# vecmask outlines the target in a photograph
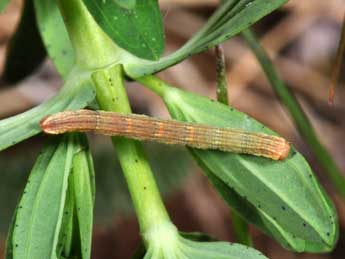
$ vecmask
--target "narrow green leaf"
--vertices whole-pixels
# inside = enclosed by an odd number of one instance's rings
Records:
[[[2,12],[5,8],[9,2],[9,0],[0,0],[0,12]]]
[[[15,33],[10,40],[6,55],[4,70],[2,77],[8,83],[13,84],[19,81],[29,75],[36,70],[46,57],[46,52],[36,24],[33,0],[25,0],[21,18],[21,19]]]
[[[82,134],[74,134],[74,140],[76,151],[73,160],[72,168],[68,181],[68,186],[64,211],[64,216],[62,221],[57,250],[57,254],[58,258],[72,258],[89,259],[91,250],[92,227],[93,211],[93,195],[92,188],[94,176],[93,167],[91,155],[88,146],[86,137]]]
[[[73,176],[71,173],[69,176],[65,202],[64,206],[63,215],[59,236],[59,239],[57,245],[56,252],[57,256],[63,256],[68,259],[71,255],[73,245],[75,228],[76,228],[75,219],[75,202],[73,190]]]
[[[77,140],[79,143],[81,149],[79,153],[75,155],[73,162],[73,183],[75,203],[76,215],[78,223],[79,229],[78,227],[79,232],[80,248],[81,259],[89,259],[91,255],[92,228],[93,222],[94,192],[95,194],[94,184],[94,169],[91,154],[88,148],[86,136],[79,134]]]
[[[280,78],[267,54],[260,44],[254,33],[247,29],[243,34],[244,38],[251,48],[261,65],[273,89],[290,113],[299,132],[303,138],[310,146],[315,155],[327,174],[329,178],[341,195],[345,197],[345,178],[338,167],[330,154],[319,140],[310,121],[295,97],[285,84]]]
[[[142,76],[151,74],[164,69],[182,61],[184,59],[191,55],[199,53],[213,47],[218,44],[234,36],[277,8],[287,2],[287,0],[236,0],[228,0],[218,8],[218,9],[209,19],[202,29],[197,32],[194,37],[189,40],[184,46],[172,54],[159,60],[154,62],[135,60],[131,61],[129,60],[124,65],[126,73],[133,78],[137,78]]]
[[[261,225],[279,241],[283,246],[298,251],[306,251],[319,252],[330,251],[334,246],[337,239],[338,229],[336,213],[329,199],[318,183],[312,171],[302,155],[293,148],[288,157],[282,161],[274,161],[269,159],[247,155],[207,150],[190,149],[191,152],[213,182],[217,181],[215,186],[222,185],[220,193],[235,192],[244,202],[243,207],[257,211],[258,218],[254,221],[262,221]],[[173,118],[178,120],[185,121],[203,123],[220,127],[227,127],[249,131],[277,135],[274,132],[248,116],[234,109],[208,99],[167,86],[163,82],[151,76],[139,80],[162,96]]]
[[[229,105],[228,96],[228,83],[226,65],[224,51],[221,45],[217,45],[215,46],[216,66],[216,77],[217,85],[216,89],[217,96],[217,100],[225,105]]]
[[[89,11],[99,25],[115,43],[132,54],[144,59],[154,60],[158,60],[164,49],[164,36],[162,20],[157,0],[132,0],[128,1],[118,0],[99,1],[89,0],[83,0]]]
[[[56,250],[62,219],[67,187],[68,178],[72,165],[73,158],[76,148],[71,135],[65,135],[63,138],[57,139],[53,142],[49,143],[44,149],[33,168],[18,207],[13,236],[13,254],[15,259],[36,258],[56,259]]]
[[[39,125],[39,121],[48,114],[51,114],[68,109],[70,110],[83,108],[89,103],[94,100],[95,92],[89,80],[89,75],[84,72],[74,71],[67,80],[64,86],[56,96],[44,103],[23,113],[0,121],[0,150],[2,150],[17,143],[41,132]]]
[[[66,29],[62,17],[58,8],[56,0],[34,0],[36,16],[39,30],[49,56],[52,60],[58,71],[63,78],[67,77],[68,73],[70,72],[75,61],[75,56],[74,51],[72,46]]]

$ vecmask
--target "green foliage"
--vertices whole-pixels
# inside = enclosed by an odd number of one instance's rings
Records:
[[[164,37],[162,20],[157,0],[132,0],[128,1],[118,0],[101,1],[87,0],[83,0],[88,9],[98,24],[117,45],[140,58],[152,60],[158,60],[164,49]]]
[[[65,80],[65,86],[54,98],[22,114],[0,121],[0,151],[40,132],[39,121],[46,115],[60,111],[83,108],[96,100],[100,109],[124,113],[131,112],[124,86],[125,75],[144,83],[163,98],[173,118],[183,121],[202,123],[276,135],[273,131],[241,112],[205,98],[170,87],[151,76],[141,77],[164,69],[181,61],[187,57],[212,47],[240,32],[286,2],[288,0],[228,0],[213,14],[203,28],[181,48],[171,55],[155,61],[148,61],[159,58],[164,48],[164,40],[161,16],[156,1],[124,0],[93,1],[85,0],[35,0],[35,9],[39,30],[48,54]],[[229,205],[248,221],[254,224],[287,248],[295,251],[322,252],[330,251],[334,247],[338,233],[336,213],[328,197],[319,185],[306,161],[293,147],[288,157],[282,161],[274,161],[263,158],[217,151],[192,149],[190,151],[215,187]],[[6,259],[67,258],[90,258],[91,239],[95,191],[93,166],[85,137],[78,134],[71,134],[55,140],[47,145],[35,164],[21,200],[18,206],[8,238]],[[210,259],[219,258],[254,259],[267,258],[255,250],[241,245],[210,241],[203,242],[194,236],[180,234],[170,220],[161,198],[149,164],[140,144],[136,141],[114,137],[113,141],[138,217],[141,232],[146,250],[145,259],[177,258]],[[266,67],[272,80],[277,81],[272,69]],[[1,7],[8,1],[0,1]],[[289,98],[289,105],[295,105]]]
[[[146,75],[151,74],[169,67],[194,54],[196,54],[206,50],[234,36],[254,23],[286,2],[288,0],[277,0],[273,1],[267,0],[228,0],[218,8],[218,10],[209,18],[207,23],[182,47],[172,54],[157,61],[152,62],[136,60],[129,60],[124,63],[125,72],[133,78],[137,78]]]
[[[337,241],[338,230],[335,212],[334,208],[315,178],[309,166],[302,156],[293,148],[288,157],[282,161],[273,161],[265,158],[208,150],[189,149],[192,154],[227,202],[245,218],[258,226],[271,235],[285,247],[301,252],[302,251],[322,252],[331,250]],[[172,117],[177,120],[202,123],[215,126],[232,128],[275,135],[277,134],[264,126],[247,115],[217,102],[167,86],[161,81],[152,77],[140,79],[143,83],[160,94],[168,108]]]
[[[43,45],[42,40],[39,34],[36,22],[33,0],[26,0],[23,9],[21,19],[15,33],[10,40],[6,55],[4,70],[2,77],[5,82],[13,84],[17,82],[29,75],[42,63],[46,56],[46,51]]]
[[[18,205],[13,234],[13,258],[55,258],[55,252],[58,241],[59,231],[63,214],[64,203],[67,184],[75,147],[69,138],[66,135],[61,142],[57,141],[53,144],[47,146],[39,157],[30,175],[21,200]]]
[[[260,44],[253,32],[249,30],[242,32],[245,39],[256,56],[262,67],[274,91],[286,107],[294,121],[300,134],[302,135],[305,141],[309,144],[321,165],[323,166],[331,181],[337,188],[339,193],[345,196],[345,178],[329,153],[319,140],[310,121],[295,97],[279,76],[265,51]]]
[[[90,258],[93,200],[93,172],[92,161],[87,146],[86,140],[79,134],[70,134],[60,138],[56,138],[46,145],[36,162],[32,170],[23,194],[16,211],[15,218],[10,230],[7,248],[7,258],[55,258],[61,254],[68,257],[77,254],[81,259]]]
[[[64,78],[66,78],[70,72],[75,61],[75,54],[65,27],[63,19],[58,8],[56,0],[34,0],[37,21],[39,30],[49,56],[52,60],[61,76]]]
[[[95,94],[92,86],[88,80],[87,82],[87,75],[75,70],[69,77],[62,90],[53,98],[32,109],[18,115],[0,121],[0,151],[19,142],[37,134],[41,131],[39,124],[40,120],[47,115],[68,109],[70,110],[83,108],[94,99]]]

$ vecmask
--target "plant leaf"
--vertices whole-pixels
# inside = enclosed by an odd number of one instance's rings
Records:
[[[154,60],[158,60],[164,49],[164,37],[162,20],[157,0],[131,0],[127,1],[121,0],[96,1],[92,0],[83,0],[89,11],[99,25],[115,43],[132,54],[144,59]]]
[[[142,76],[151,74],[171,66],[181,61],[191,55],[199,53],[213,47],[218,44],[234,36],[277,8],[284,4],[288,0],[277,0],[273,1],[269,0],[226,0],[208,20],[208,22],[181,48],[172,54],[157,61],[152,62],[141,60],[129,60],[124,65],[125,72],[132,78],[137,78]]]
[[[237,193],[231,203],[232,196],[226,199],[230,205],[241,204],[243,209],[237,208],[238,212],[253,223],[264,229],[285,247],[298,251],[324,252],[330,250],[334,247],[338,234],[338,229],[336,213],[329,199],[315,178],[312,171],[302,156],[293,148],[288,157],[282,161],[275,161],[264,158],[247,155],[207,150],[189,149],[221,194],[226,197],[230,194]],[[163,81],[157,80],[155,84],[160,87],[150,87],[163,97],[171,115],[176,120],[203,123],[220,127],[227,127],[249,131],[277,135],[274,132],[248,116],[234,109],[202,97],[171,87],[165,86]],[[248,218],[245,211],[255,212],[256,218]],[[143,79],[144,84],[148,85],[151,83]]]
[[[71,173],[69,176],[65,202],[64,206],[63,215],[59,236],[59,239],[57,245],[56,254],[59,256],[64,255],[67,259],[71,254],[72,248],[74,244],[73,244],[76,225],[75,216],[75,202],[73,190],[73,176]]]
[[[29,75],[36,70],[46,57],[46,52],[37,27],[33,3],[33,0],[25,0],[21,18],[21,19],[15,33],[12,37],[7,48],[6,58],[3,75],[2,76],[5,82],[12,84],[17,82]]]
[[[75,70],[71,74],[64,86],[56,96],[38,106],[18,115],[5,119],[0,121],[0,151],[32,136],[40,132],[39,122],[44,116],[68,109],[70,110],[83,108],[94,99],[95,95],[93,88],[89,79],[89,74]]]
[[[69,73],[72,69],[75,59],[75,54],[68,35],[67,31],[65,27],[64,22],[57,5],[57,1],[53,0],[47,0],[43,1],[39,0],[34,0],[36,16],[39,30],[49,56],[50,56],[60,75],[65,79]]]
[[[5,8],[9,2],[9,0],[0,0],[0,12],[2,12]]]
[[[78,225],[80,245],[80,253],[82,259],[89,259],[91,255],[92,228],[93,222],[93,212],[95,191],[94,174],[94,169],[91,154],[88,148],[87,140],[84,135],[79,134],[77,140],[81,148],[80,152],[75,155],[73,162],[73,183],[75,203],[76,214]]]
[[[77,150],[73,158],[72,171],[69,177],[63,220],[61,226],[57,251],[58,258],[74,258],[89,259],[91,250],[92,227],[93,221],[93,183],[94,176],[92,159],[88,147],[87,140],[84,134],[74,134],[74,139]]]
[[[263,48],[260,44],[254,33],[250,30],[245,30],[243,33],[244,38],[256,56],[271,85],[271,87],[286,107],[294,121],[295,124],[299,132],[303,138],[309,145],[320,163],[324,168],[329,178],[342,196],[345,197],[345,178],[330,154],[320,141],[311,123],[296,98],[293,94],[281,79],[275,69],[274,66]]]
[[[13,252],[14,258],[22,259],[29,258],[56,258],[56,248],[62,219],[67,187],[68,179],[72,164],[73,157],[76,150],[73,140],[72,135],[65,135],[64,137],[56,139],[45,147],[35,164],[30,175],[17,211],[13,236]]]

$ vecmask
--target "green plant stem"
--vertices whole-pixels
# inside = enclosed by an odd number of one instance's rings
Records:
[[[125,176],[138,217],[141,231],[145,235],[153,226],[166,223],[170,221],[169,217],[163,203],[160,195],[150,167],[144,154],[140,143],[136,141],[118,137],[112,137],[113,143],[116,148],[118,157]],[[97,100],[102,110],[125,113],[130,113],[131,111],[123,83],[122,67],[118,65],[109,69],[103,69],[94,73],[92,77],[95,84]]]
[[[329,98],[328,100],[330,105],[333,105],[334,101],[334,93],[340,73],[342,60],[344,59],[345,47],[345,14],[344,14],[341,32],[338,48],[334,65],[332,69],[330,86],[329,87]]]
[[[62,15],[71,41],[76,54],[76,63],[81,67],[88,69],[96,69],[110,64],[117,60],[121,54],[121,50],[99,27],[81,0],[58,0],[59,8]]]
[[[158,95],[163,98],[164,98],[165,93],[167,88],[170,87],[167,83],[155,76],[151,75],[146,75],[148,76],[145,76],[138,78],[135,79],[136,81],[141,83],[145,86],[150,89]]]
[[[224,105],[229,105],[228,90],[227,70],[226,67],[225,55],[221,45],[217,45],[215,49],[216,59],[216,68],[217,88],[216,93],[217,91],[217,100],[221,103],[226,104]],[[233,229],[236,241],[245,245],[250,246],[252,245],[251,238],[249,231],[248,224],[236,211],[231,209],[230,211],[231,215]]]
[[[98,26],[89,13],[81,0],[59,0],[59,7],[64,18],[68,33],[75,49],[77,53],[77,62],[85,68],[92,69],[99,69],[92,73],[91,77],[95,86],[96,94],[96,98],[101,109],[103,110],[124,113],[130,113],[131,111],[124,85],[122,67],[121,65],[107,66],[121,50],[112,42]],[[152,229],[162,226],[171,224],[169,217],[160,195],[150,167],[144,154],[141,144],[136,141],[118,137],[113,137],[112,140],[117,152],[118,157],[125,176],[138,218],[141,232],[144,236],[144,240],[147,244]]]
[[[331,156],[325,148],[320,142],[314,130],[312,125],[293,94],[287,87],[283,81],[280,78],[267,54],[252,31],[250,29],[243,31],[244,38],[255,54],[263,69],[274,91],[288,110],[296,125],[300,134],[309,145],[330,179],[341,195],[345,197],[345,179]]]
[[[226,105],[229,105],[228,96],[228,82],[226,72],[226,66],[225,57],[223,49],[220,45],[216,45],[215,49],[216,61],[216,71],[217,91],[216,89],[217,96],[217,100],[222,103]]]

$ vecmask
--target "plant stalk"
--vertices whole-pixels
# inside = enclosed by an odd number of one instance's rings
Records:
[[[75,49],[77,53],[77,63],[90,70],[97,70],[91,75],[96,91],[96,98],[99,105],[102,110],[124,113],[131,113],[129,102],[124,86],[124,77],[121,65],[108,66],[121,51],[98,26],[83,4],[82,0],[59,0],[59,7],[64,18],[68,33]],[[147,245],[151,230],[167,224],[172,224],[162,200],[150,167],[144,154],[142,146],[139,142],[119,137],[113,137],[112,141],[116,149],[119,160],[124,173],[138,218],[141,232]]]
[[[76,53],[76,63],[81,67],[87,69],[96,69],[110,64],[119,59],[122,53],[120,48],[102,31],[88,11],[82,0],[58,0],[59,8],[64,20],[71,42]]]
[[[125,176],[138,217],[141,231],[145,235],[153,226],[170,220],[160,195],[150,167],[145,156],[141,145],[138,141],[117,137],[112,137],[112,141],[116,149],[119,160]],[[97,100],[102,110],[124,113],[131,113],[131,111],[126,93],[124,88],[123,81],[122,67],[118,65],[108,69],[104,69],[95,72],[92,76],[96,89]]]
[[[216,63],[216,71],[217,87],[216,91],[217,95],[217,100],[225,105],[229,106],[228,86],[227,73],[225,57],[224,51],[220,44],[215,47]],[[233,229],[236,241],[240,243],[248,246],[252,246],[251,237],[249,231],[248,224],[236,211],[231,209],[230,211]]]

